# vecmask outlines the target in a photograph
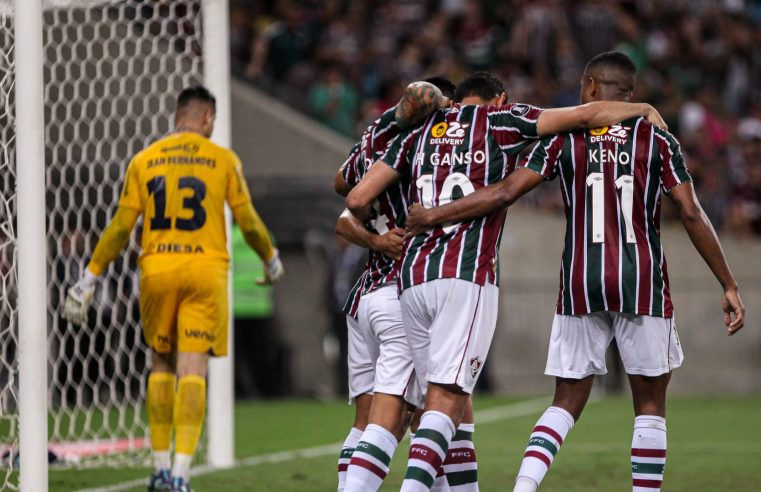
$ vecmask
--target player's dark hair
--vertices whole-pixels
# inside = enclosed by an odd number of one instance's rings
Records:
[[[424,79],[424,81],[432,84],[441,90],[442,95],[450,99],[454,97],[456,88],[455,84],[450,80],[443,76],[435,76],[428,78]]]
[[[454,101],[459,102],[468,97],[478,97],[484,100],[491,100],[506,91],[501,81],[491,73],[484,71],[479,71],[470,74],[460,81],[455,92]]]
[[[191,102],[200,102],[210,104],[216,111],[216,99],[210,91],[201,85],[186,88],[181,91],[178,97],[176,111],[179,112],[186,108]]]
[[[593,71],[603,69],[603,70],[608,69],[615,70],[627,75],[635,75],[637,71],[636,66],[630,57],[623,53],[615,51],[609,51],[598,54],[587,63],[584,73],[585,75],[589,74]]]

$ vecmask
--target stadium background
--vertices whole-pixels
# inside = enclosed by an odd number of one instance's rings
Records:
[[[635,98],[656,106],[680,140],[701,201],[721,237],[751,315],[740,340],[724,337],[719,308],[720,288],[694,250],[665,199],[663,234],[686,363],[672,379],[674,393],[744,393],[761,391],[761,333],[752,309],[761,292],[761,58],[753,47],[761,44],[761,3],[737,1],[521,1],[421,0],[350,2],[270,1],[231,1],[232,66],[234,71],[233,144],[245,161],[256,204],[280,241],[290,275],[274,292],[274,318],[266,334],[279,366],[259,368],[286,385],[276,389],[286,394],[329,397],[343,392],[345,323],[339,309],[365,255],[337,238],[331,230],[342,203],[332,192],[331,180],[352,142],[366,125],[397,100],[406,82],[439,73],[456,81],[471,70],[490,69],[504,82],[511,100],[549,107],[577,104],[580,75],[587,59],[604,50],[617,49],[629,54],[640,68]],[[487,390],[521,394],[551,392],[552,380],[542,375],[549,328],[556,299],[563,228],[562,205],[556,183],[550,183],[529,195],[509,213],[502,254],[502,299],[497,336],[487,364]],[[607,387],[621,388],[621,375],[607,378]]]
[[[472,69],[491,69],[504,81],[511,99],[545,106],[577,104],[579,75],[587,58],[605,49],[620,49],[630,54],[641,68],[636,98],[654,103],[681,141],[702,202],[718,230],[749,310],[748,326],[736,338],[725,338],[719,308],[719,287],[692,247],[678,222],[666,221],[663,229],[680,332],[687,359],[672,382],[674,461],[670,461],[669,490],[754,490],[760,481],[753,464],[758,458],[758,404],[761,393],[761,324],[754,312],[761,294],[761,70],[761,3],[746,1],[483,1],[230,1],[233,80],[233,148],[241,155],[257,207],[278,240],[289,275],[268,293],[258,311],[240,315],[236,353],[236,391],[242,401],[237,406],[236,456],[270,464],[272,453],[323,445],[319,460],[296,459],[286,464],[227,472],[226,479],[193,482],[202,490],[230,490],[264,482],[264,490],[325,490],[334,483],[334,451],[323,444],[341,439],[352,416],[341,395],[345,391],[344,320],[339,308],[364,259],[364,252],[337,239],[332,229],[343,203],[332,191],[332,178],[358,133],[381,111],[393,104],[408,81],[439,73],[456,81]],[[547,401],[554,382],[542,375],[549,330],[557,294],[559,259],[564,228],[557,185],[548,183],[510,210],[502,251],[502,298],[497,334],[487,366],[489,384],[478,392],[479,420],[494,406],[529,403],[522,417],[486,426],[478,438],[487,491],[509,482],[525,444],[525,433]],[[68,253],[86,254],[83,237],[58,235],[59,228],[84,228],[93,237],[113,211],[121,162],[99,162],[76,143],[85,131],[65,125],[51,134],[55,143],[47,152],[56,160],[94,170],[51,172],[47,207],[61,207],[51,214],[49,310],[54,314],[74,267]],[[593,403],[578,431],[579,458],[570,442],[562,470],[548,482],[548,490],[585,490],[591,464],[605,467],[614,451],[626,458],[630,427],[627,393]],[[154,112],[161,126],[170,126],[173,91],[145,76],[158,61],[145,45],[128,46],[123,56],[145,60],[145,70],[121,60],[111,78],[139,97],[122,97],[98,109],[110,114],[107,142],[119,157],[146,135],[129,113]],[[89,384],[107,377],[110,370],[89,356],[86,347],[105,348],[101,342],[89,343],[89,332],[68,330],[59,320],[50,319],[62,350],[52,373],[52,403],[79,395],[68,387],[85,375],[84,403],[96,397]],[[135,258],[132,254],[113,266],[125,279],[105,285],[97,307],[101,326],[115,321],[136,327],[139,317],[133,291]],[[142,481],[144,470],[120,469],[54,471],[51,490],[97,487],[126,478]],[[140,351],[116,363],[107,349],[105,366],[119,368],[119,380],[137,395],[146,362]],[[70,193],[63,184],[90,182],[106,181],[103,194],[88,194],[87,203],[100,208],[87,223],[88,212],[67,206]],[[167,67],[191,84],[201,48],[195,41],[172,46],[177,64]],[[58,104],[50,111],[65,119],[75,87],[62,83],[62,97],[46,95]],[[168,21],[165,29],[196,40],[200,25]],[[615,464],[616,483],[627,483],[628,463]],[[603,381],[610,389],[625,389],[621,375]],[[53,63],[63,78],[67,56]],[[85,81],[103,75],[84,66]],[[401,452],[388,490],[399,477]],[[150,2],[133,15],[149,17]],[[576,488],[560,480],[578,475]],[[167,10],[160,18],[189,15]],[[196,0],[184,0],[174,5],[197,5]],[[283,401],[263,401],[270,397],[289,397]]]

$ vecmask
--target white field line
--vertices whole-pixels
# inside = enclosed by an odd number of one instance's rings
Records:
[[[233,468],[249,467],[264,464],[276,464],[300,459],[311,458],[333,455],[337,456],[342,446],[342,441],[329,444],[300,449],[253,456],[237,460]],[[527,416],[537,413],[547,407],[552,400],[548,395],[540,398],[489,408],[475,413],[475,420],[478,425]],[[115,484],[110,486],[87,489],[83,489],[79,492],[118,492],[137,487],[144,487],[148,478],[143,478]],[[192,468],[191,476],[203,476],[221,469],[205,465]]]

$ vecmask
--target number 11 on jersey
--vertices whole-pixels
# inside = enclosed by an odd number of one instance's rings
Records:
[[[604,198],[604,173],[598,172],[588,174],[586,182],[587,186],[592,188],[592,196],[591,200],[592,210],[592,239],[594,243],[604,243],[604,226],[605,208],[607,205]],[[633,191],[634,185],[633,176],[629,175],[621,175],[615,182],[616,188],[621,190],[620,206],[624,219],[627,243],[636,243],[636,239],[633,226]]]

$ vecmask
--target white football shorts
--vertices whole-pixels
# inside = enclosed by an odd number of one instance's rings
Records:
[[[422,386],[427,382],[442,384],[455,384],[468,394],[472,392],[488,353],[495,330],[498,311],[499,289],[494,285],[488,284],[483,286],[464,280],[447,278],[434,280],[405,289],[400,298],[407,336],[418,376]]]
[[[348,354],[348,372],[349,404],[353,403],[356,397],[366,393],[372,394],[375,374],[375,359],[377,355],[373,356],[372,347],[368,347],[365,342],[365,338],[359,326],[359,321],[350,316],[347,316],[348,344],[347,350]],[[377,353],[377,347],[375,347],[375,353]]]
[[[666,318],[611,312],[596,312],[591,314],[573,315],[555,315],[552,328],[545,374],[570,379],[580,379],[593,374],[606,374],[605,352],[612,339],[616,339],[622,362],[627,374],[653,377],[667,373],[681,365],[684,357],[673,318]]]
[[[350,343],[349,356],[350,393],[353,387],[366,389],[349,397],[354,398],[361,393],[372,392],[399,396],[415,406],[422,406],[424,401],[422,391],[416,380],[412,356],[407,342],[396,285],[390,284],[362,296],[359,304],[358,317],[356,324],[356,331],[361,337]],[[365,370],[368,360],[372,361],[372,379]],[[357,375],[356,385],[351,382],[353,374]],[[358,367],[352,368],[352,361],[358,362]],[[352,358],[352,351],[357,357]]]

